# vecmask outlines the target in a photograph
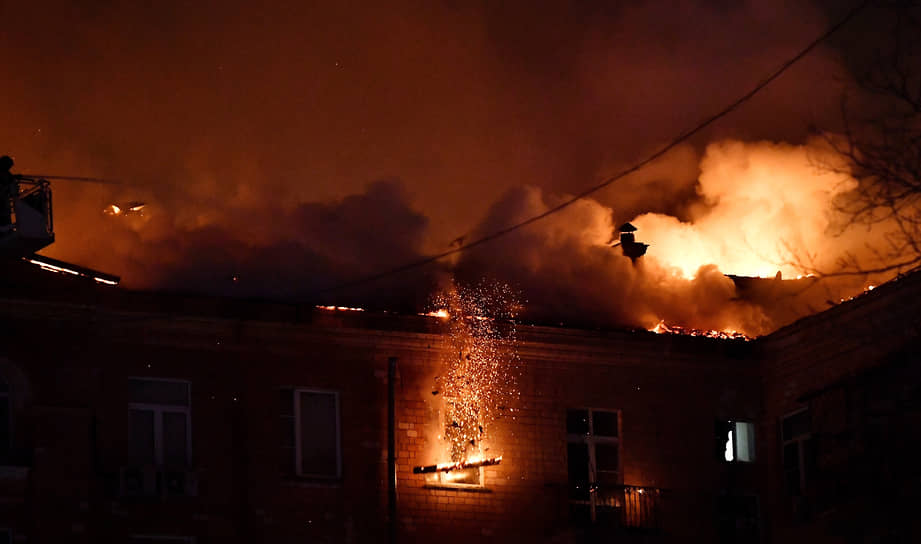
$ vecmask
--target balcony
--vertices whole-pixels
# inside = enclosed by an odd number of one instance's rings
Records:
[[[660,532],[662,528],[662,501],[664,492],[661,488],[627,485],[590,485],[587,493],[578,498],[573,496],[570,501],[570,513],[574,525],[583,527],[592,532],[598,531],[609,532],[613,530],[648,533]]]
[[[149,499],[164,500],[176,497],[193,497],[198,495],[198,472],[185,468],[177,468],[159,467],[151,465],[138,466],[123,467],[119,470],[117,494],[119,498],[132,499]]]

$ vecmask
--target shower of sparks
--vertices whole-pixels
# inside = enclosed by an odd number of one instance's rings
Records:
[[[437,295],[434,300],[438,315],[447,321],[449,330],[446,340],[446,357],[443,374],[436,378],[435,391],[443,394],[445,401],[443,438],[448,444],[452,463],[464,462],[482,456],[486,449],[484,445],[490,424],[520,397],[517,387],[518,360],[515,319],[521,309],[517,294],[507,285],[483,281],[473,286],[452,285]]]

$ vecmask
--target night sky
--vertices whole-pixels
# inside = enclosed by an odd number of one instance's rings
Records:
[[[836,21],[854,2],[539,2],[303,2],[257,4],[234,2],[98,2],[4,2],[0,10],[5,70],[0,138],[4,152],[15,158],[14,172],[91,176],[123,180],[120,187],[59,182],[54,185],[57,242],[44,253],[123,276],[124,286],[277,297],[308,296],[315,289],[378,271],[447,247],[453,239],[500,227],[586,187],[637,160],[746,91]],[[723,140],[806,144],[811,128],[836,129],[841,97],[871,46],[878,14],[866,13],[739,110],[651,167],[593,196],[594,211],[565,217],[566,228],[603,230],[646,212],[665,213],[687,221],[704,202],[696,186],[706,145]],[[420,301],[451,265],[469,276],[494,274],[521,287],[527,299],[552,310],[573,299],[582,312],[610,296],[609,286],[626,282],[636,273],[576,245],[556,244],[552,225],[461,259],[328,300]],[[602,313],[602,318],[644,324],[675,302],[670,299],[638,316],[619,305]],[[111,202],[147,202],[144,217],[107,217],[100,211]],[[564,270],[539,264],[548,258],[582,263]],[[706,310],[706,324],[727,323],[718,311]]]

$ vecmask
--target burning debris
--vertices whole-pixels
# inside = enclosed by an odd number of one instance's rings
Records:
[[[440,472],[447,472],[488,466],[492,466],[500,464],[502,460],[502,456],[499,457],[438,464],[423,466],[418,466],[413,468],[413,474],[426,474]]]
[[[451,462],[415,468],[416,473],[449,471],[498,464],[502,457],[486,459],[482,456],[489,450],[485,443],[489,437],[488,430],[491,423],[500,417],[503,410],[518,398],[516,369],[519,362],[516,346],[516,330],[514,320],[520,310],[517,296],[507,285],[482,282],[474,287],[452,285],[434,299],[438,310],[429,314],[447,320],[449,329],[446,339],[446,356],[444,372],[435,379],[434,395],[442,394],[444,401],[443,433],[438,437],[446,443]]]
[[[127,203],[122,206],[114,203],[103,208],[103,214],[110,216],[120,216],[143,215],[144,210],[146,207],[146,203],[136,201]]]
[[[695,336],[728,340],[740,340],[749,341],[753,338],[742,333],[734,330],[724,330],[720,331],[714,330],[706,330],[691,328],[687,328],[675,325],[668,325],[664,320],[660,320],[658,324],[649,330],[657,334],[667,334]]]
[[[366,310],[364,308],[356,307],[336,306],[328,305],[316,305],[315,308],[320,310],[331,311],[357,312],[363,312]]]
[[[45,271],[88,279],[100,284],[115,286],[119,284],[121,278],[111,275],[48,257],[33,254],[29,257],[22,258],[27,262],[36,266]]]

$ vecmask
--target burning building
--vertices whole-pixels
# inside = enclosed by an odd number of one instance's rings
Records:
[[[912,510],[919,504],[916,459],[921,450],[915,429],[919,416],[918,314],[921,276],[911,275],[755,340],[654,333],[642,330],[585,330],[516,324],[514,357],[501,359],[514,374],[514,395],[494,402],[485,430],[483,413],[471,416],[469,399],[460,398],[443,376],[445,361],[454,358],[449,311],[420,316],[228,299],[135,292],[30,268],[44,283],[5,279],[2,288],[1,410],[0,533],[17,542],[373,542],[393,528],[398,542],[469,541],[779,542],[801,539],[836,542],[840,535],[915,540],[920,531]],[[479,451],[446,450],[445,433],[452,425]]]

